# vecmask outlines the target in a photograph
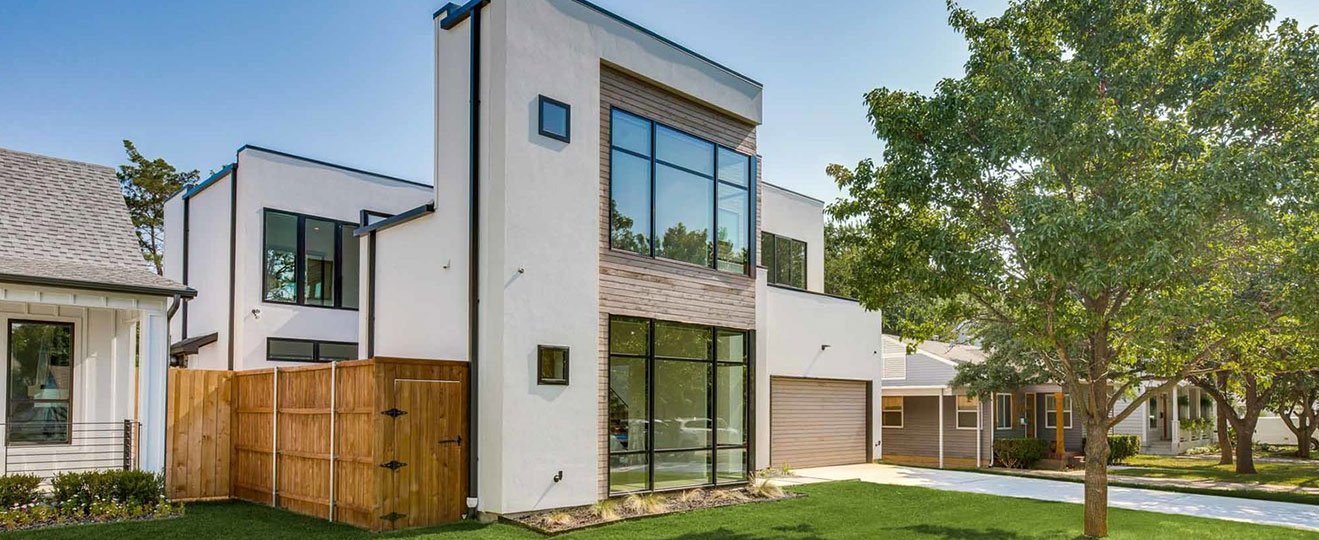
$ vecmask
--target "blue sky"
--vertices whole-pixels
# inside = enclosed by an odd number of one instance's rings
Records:
[[[0,146],[109,165],[123,163],[122,138],[131,138],[146,155],[164,157],[177,166],[207,172],[230,162],[239,145],[250,143],[425,182],[432,181],[432,12],[447,0],[350,1],[346,0],[197,2],[191,1],[0,1]],[[830,201],[838,192],[823,171],[829,163],[853,164],[864,157],[877,157],[881,148],[864,117],[861,94],[879,86],[928,92],[940,78],[957,76],[967,55],[962,39],[947,27],[943,1],[833,0],[824,8],[804,10],[802,1],[741,0],[596,0],[599,4],[764,83],[764,124],[758,133],[766,180]],[[1319,0],[1276,0],[1280,16],[1297,17],[1303,25],[1319,24]],[[961,3],[983,15],[999,13],[1007,0],[965,0]]]

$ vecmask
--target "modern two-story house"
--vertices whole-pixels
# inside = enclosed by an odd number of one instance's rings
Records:
[[[862,462],[873,459],[880,434],[873,408],[879,389],[880,316],[849,300],[823,294],[823,202],[763,183],[757,140],[763,89],[759,82],[584,0],[476,1],[436,12],[436,174],[434,202],[357,229],[363,259],[360,356],[425,358],[460,362],[468,371],[461,407],[468,431],[458,439],[464,467],[468,507],[485,512],[504,513],[586,504],[618,494],[743,483],[751,470],[778,464],[801,466]],[[456,399],[455,390],[436,385],[437,399]]]
[[[165,202],[166,249],[164,275],[205,293],[184,305],[171,320],[171,351],[174,364],[193,368],[241,370],[358,358],[359,257],[354,230],[362,224],[431,201],[432,186],[246,144],[236,152],[235,160],[197,185],[176,194]]]

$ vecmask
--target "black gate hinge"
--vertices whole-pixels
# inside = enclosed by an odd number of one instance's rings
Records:
[[[388,514],[380,517],[383,520],[387,520],[392,524],[399,519],[406,517],[406,514],[401,514],[396,512],[392,512]]]
[[[389,469],[393,471],[399,469],[407,464],[396,460],[392,460],[382,464],[379,466]]]
[[[396,408],[392,408],[381,412],[381,414],[395,418],[407,414],[407,412]]]

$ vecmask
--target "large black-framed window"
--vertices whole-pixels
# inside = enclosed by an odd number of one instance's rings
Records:
[[[307,362],[324,363],[328,362],[354,360],[358,358],[358,344],[354,342],[267,337],[267,360],[274,362]]]
[[[263,235],[262,268],[263,300],[267,302],[356,310],[359,304],[359,243],[353,232],[358,224],[279,210],[265,209],[263,215]]]
[[[751,351],[751,334],[746,331],[641,318],[616,316],[610,318],[608,408],[609,492],[623,493],[730,484],[745,482],[749,470]]]
[[[6,405],[7,437],[6,445],[70,444],[72,429],[72,395],[74,371],[74,323],[10,319],[7,326],[7,401]]]
[[[753,205],[755,160],[750,156],[652,120],[611,107],[610,128],[610,242],[613,249],[697,264],[732,273],[750,274],[751,233],[754,229]]]
[[[775,284],[801,289],[807,289],[807,242],[767,232],[761,231],[761,265],[766,267],[769,282]]]

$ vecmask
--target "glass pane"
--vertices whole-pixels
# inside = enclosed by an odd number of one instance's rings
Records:
[[[749,170],[749,157],[737,153],[726,148],[718,147],[718,179],[726,182],[730,182],[742,186],[748,186]]]
[[[719,203],[718,214],[718,269],[738,273],[746,273],[746,264],[748,260],[748,213],[749,198],[746,190],[722,184],[717,185]]]
[[[959,412],[957,415],[957,426],[960,428],[973,428],[977,426],[977,420],[978,422],[977,414],[973,412]]]
[[[264,218],[264,288],[266,300],[281,302],[296,302],[297,216],[271,212],[266,212]]]
[[[792,241],[791,262],[792,267],[791,274],[791,285],[798,288],[806,289],[806,246],[805,242],[797,241]]]
[[[741,445],[746,443],[746,400],[746,383],[747,367],[742,365],[717,365],[716,423],[717,445],[730,444]]]
[[[770,233],[762,231],[760,244],[759,248],[760,252],[760,265],[766,267],[768,271],[768,277],[770,281],[775,281],[774,266],[774,236]]]
[[[71,398],[71,388],[73,373],[72,357],[73,345],[73,327],[69,324],[12,321],[9,328],[9,400],[67,400]]]
[[[710,450],[701,450],[699,451],[671,452],[655,452],[654,490],[709,484],[711,472]]]
[[[745,362],[747,357],[747,347],[746,349],[747,336],[746,332],[723,330],[718,330],[717,356],[717,360],[724,362]]]
[[[650,255],[650,210],[651,206],[650,161],[614,149],[611,153],[611,243],[613,248]]]
[[[718,449],[716,464],[717,483],[732,483],[744,481],[746,478],[746,459],[747,451],[744,449]]]
[[[791,276],[792,242],[790,239],[782,237],[775,237],[775,252],[773,281],[780,284],[789,285],[792,283]]]
[[[37,402],[27,401],[15,401],[11,399],[8,409],[9,442],[13,444],[23,443],[36,444],[69,443],[71,439],[70,428],[70,403],[66,401],[41,401]]]
[[[358,358],[358,346],[354,343],[327,343],[323,342],[319,344],[319,360],[325,362],[354,360]]]
[[[545,347],[539,349],[539,379],[543,382],[566,382],[568,378],[567,371],[568,350],[563,348]]]
[[[699,139],[661,125],[656,127],[656,159],[708,176],[713,176],[714,145]]]
[[[610,362],[609,389],[609,452],[623,452],[645,450],[647,446],[647,420],[648,408],[647,397],[646,360],[641,358],[611,357]]]
[[[649,351],[649,324],[647,320],[621,317],[613,317],[610,321],[610,351],[617,354],[646,355]]]
[[[670,322],[655,321],[655,355],[664,357],[685,358],[706,360],[710,359],[710,349],[711,331],[709,327],[683,324]]]
[[[647,454],[642,454],[614,455],[609,456],[609,491],[616,493],[647,490],[648,480]]]
[[[672,259],[708,266],[710,262],[713,197],[711,180],[670,167],[657,164],[655,168],[655,215],[656,255]]]
[[[882,397],[882,408],[885,410],[901,410],[903,406],[903,397]]]
[[[892,427],[900,427],[902,424],[902,412],[884,412],[882,417],[883,419],[883,426]]]
[[[314,351],[314,346],[313,342],[272,339],[268,341],[267,359],[274,361],[285,361],[310,362],[315,360]]]
[[[671,449],[709,447],[711,440],[710,408],[708,403],[711,365],[706,363],[674,360],[654,360],[655,389],[654,418],[654,444],[656,449]]]
[[[335,249],[336,223],[309,218],[305,218],[305,263],[304,299],[307,305],[333,306],[334,293],[335,263]]]
[[[546,100],[540,100],[540,129],[552,134],[567,138],[568,134],[568,109],[561,105],[550,102]]]
[[[618,110],[614,110],[612,114],[611,135],[611,141],[612,145],[649,157],[651,153],[650,130],[651,122]]]
[[[341,303],[342,307],[356,309],[359,305],[359,292],[360,288],[359,275],[359,264],[360,242],[358,238],[353,235],[353,226],[343,225],[340,229],[342,256],[341,272],[342,276],[341,293],[342,298]]]

